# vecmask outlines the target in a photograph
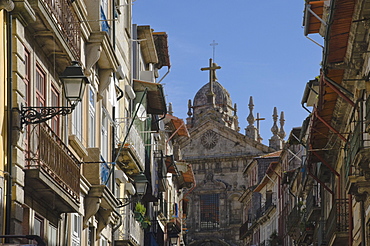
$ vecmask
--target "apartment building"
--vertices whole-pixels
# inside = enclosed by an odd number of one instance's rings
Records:
[[[166,33],[154,33],[150,26],[132,25],[132,2],[128,0],[96,0],[92,1],[78,0],[0,1],[3,27],[8,27],[1,30],[1,49],[3,61],[1,65],[1,99],[7,107],[0,112],[2,129],[8,129],[7,134],[2,134],[0,143],[2,147],[0,170],[0,198],[1,210],[0,243],[59,245],[153,245],[146,239],[155,230],[150,226],[157,223],[158,201],[162,195],[158,188],[159,179],[172,183],[174,200],[166,199],[162,202],[180,203],[177,193],[181,190],[175,181],[183,175],[175,175],[170,179],[164,169],[166,157],[163,146],[171,144],[176,137],[161,138],[166,126],[163,122],[167,114],[167,107],[161,82],[169,71],[170,65]],[[135,208],[138,202],[144,204],[149,221],[145,224],[135,218]],[[163,219],[162,235],[154,238],[167,243],[167,222],[171,217]],[[84,88],[75,87],[71,90],[67,87],[76,76],[83,82]],[[159,70],[164,67],[169,68],[161,77]],[[172,130],[178,135],[180,130],[172,126]],[[187,187],[191,187],[192,178],[187,180]],[[180,245],[180,229],[177,236]]]

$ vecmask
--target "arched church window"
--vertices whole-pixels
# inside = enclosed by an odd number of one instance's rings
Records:
[[[200,229],[203,230],[209,230],[218,229],[220,225],[219,206],[219,201],[220,199],[219,194],[202,194],[204,195],[200,195]]]

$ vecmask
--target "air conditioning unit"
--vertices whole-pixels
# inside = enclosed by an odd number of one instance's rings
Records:
[[[155,81],[154,72],[152,71],[140,71],[140,80],[154,83]]]

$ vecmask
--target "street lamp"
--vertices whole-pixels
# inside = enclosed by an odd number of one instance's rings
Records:
[[[84,74],[81,67],[79,66],[77,61],[72,61],[72,65],[67,67],[59,78],[62,82],[65,94],[66,99],[68,100],[71,106],[71,107],[75,107],[79,101],[81,101],[85,90],[86,84],[90,84],[88,79]]]
[[[124,200],[126,203],[119,205],[118,208],[124,207],[142,198],[142,197],[146,192],[147,187],[148,185],[148,181],[146,178],[145,174],[142,172],[141,172],[132,178],[135,185],[136,191],[136,196],[131,198],[132,199],[124,198]]]
[[[86,85],[90,83],[88,79],[84,74],[82,70],[77,61],[73,61],[71,66],[68,66],[61,75],[60,77],[59,77],[62,83],[65,96],[67,100],[70,105],[69,107],[25,107],[21,106],[20,112],[21,124],[22,125],[36,124],[44,122],[58,115],[62,115],[64,116],[70,114],[74,109],[78,103],[82,99]]]
[[[133,178],[136,188],[137,194],[140,198],[141,197],[145,194],[148,184],[148,180],[146,178],[145,174],[141,172]]]

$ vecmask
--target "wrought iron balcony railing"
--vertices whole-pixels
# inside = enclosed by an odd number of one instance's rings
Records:
[[[25,168],[27,170],[35,169],[42,170],[47,174],[51,180],[58,184],[60,188],[72,196],[77,201],[79,201],[80,185],[80,169],[79,162],[77,159],[63,142],[51,129],[45,122],[32,127],[28,136],[28,148],[26,160],[27,162]]]
[[[139,132],[138,128],[133,124],[130,130],[127,134],[125,143],[119,146],[117,154],[119,156],[117,160],[119,165],[121,165],[123,170],[128,170],[133,173],[137,173],[144,170],[145,162],[145,153],[146,151],[144,141],[141,134]]]
[[[130,210],[128,208],[124,208],[122,214],[123,218],[123,222],[122,226],[118,229],[115,236],[115,240],[117,241],[121,241],[129,244],[126,245],[144,245],[144,232],[142,228],[141,227],[139,222],[135,220],[134,213]]]
[[[310,191],[308,194],[306,201],[306,216],[308,221],[315,221],[319,218],[321,207],[321,205],[319,201],[319,197],[316,193],[315,195],[315,191],[317,191],[317,187],[314,186]]]
[[[56,26],[59,31],[63,34],[67,44],[77,58],[80,58],[80,40],[81,34],[80,23],[71,5],[71,0],[31,0],[34,1],[39,1],[44,4]]]
[[[348,199],[336,199],[331,210],[329,214],[329,216],[326,222],[326,229],[327,241],[330,241],[331,237],[333,237],[334,234],[339,233],[348,233],[349,231],[349,203]]]

